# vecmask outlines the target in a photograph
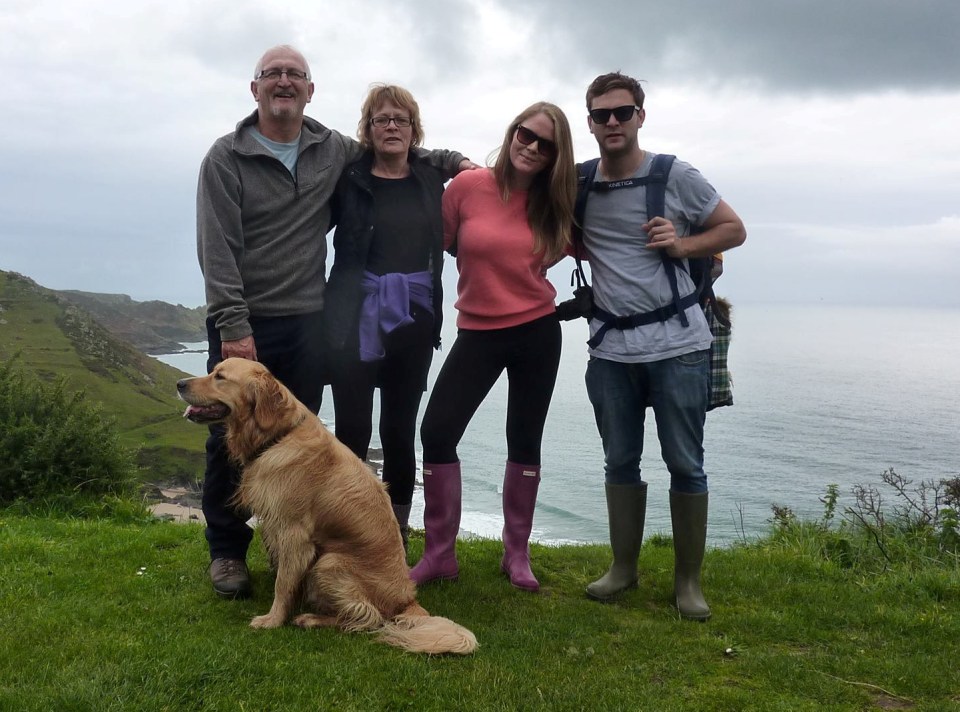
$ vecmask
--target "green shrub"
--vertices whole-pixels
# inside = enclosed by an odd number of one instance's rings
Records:
[[[824,516],[816,522],[800,521],[789,507],[774,504],[770,545],[823,558],[843,568],[883,571],[893,566],[937,564],[952,568],[960,567],[960,520],[957,513],[960,506],[960,476],[947,479],[913,481],[891,468],[880,474],[884,489],[871,484],[852,487],[853,504],[842,508],[839,522],[835,519],[839,498],[838,485],[831,484],[820,501],[824,506]],[[894,497],[889,501],[884,497],[891,492]]]
[[[47,499],[61,503],[103,496],[128,497],[135,493],[136,471],[133,454],[119,444],[119,432],[114,422],[104,416],[99,405],[88,402],[83,392],[69,392],[63,379],[48,385],[25,373],[17,357],[0,366],[0,504]]]

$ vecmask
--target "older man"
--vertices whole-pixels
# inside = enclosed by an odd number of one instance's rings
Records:
[[[250,88],[258,109],[239,123],[235,131],[216,140],[201,164],[197,197],[197,237],[199,262],[205,280],[209,348],[208,371],[228,356],[262,361],[311,410],[318,413],[322,396],[319,320],[325,284],[326,233],[330,224],[330,199],[342,168],[361,155],[359,144],[303,114],[315,91],[307,61],[299,51],[287,45],[270,48],[256,65]],[[222,427],[212,427],[206,446],[207,459],[202,502],[211,559],[209,572],[215,592],[225,598],[244,598],[252,593],[245,559],[252,533],[244,515],[230,505],[240,476],[226,456]],[[474,166],[460,153],[434,150],[427,160],[449,170]]]

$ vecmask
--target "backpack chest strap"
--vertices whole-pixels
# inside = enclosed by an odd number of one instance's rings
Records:
[[[665,306],[648,312],[635,314],[627,316],[617,316],[598,307],[594,306],[592,317],[601,322],[601,328],[586,342],[590,348],[596,348],[603,340],[606,334],[610,329],[627,330],[654,323],[667,321],[675,315],[679,314],[682,320],[686,322],[685,310],[699,301],[699,295],[695,292]]]

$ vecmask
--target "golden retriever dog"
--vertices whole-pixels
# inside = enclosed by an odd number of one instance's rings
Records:
[[[253,628],[273,628],[285,624],[300,606],[305,611],[293,617],[293,623],[303,628],[337,627],[347,631],[376,631],[381,641],[411,652],[470,654],[478,645],[472,632],[446,618],[432,616],[416,602],[414,583],[410,580],[399,530],[385,487],[355,455],[323,426],[320,420],[258,362],[230,357],[216,366],[210,375],[178,381],[178,396],[189,405],[183,415],[195,423],[225,423],[227,451],[243,472],[236,502],[256,516],[263,541],[276,571],[274,598],[269,612],[251,619]]]

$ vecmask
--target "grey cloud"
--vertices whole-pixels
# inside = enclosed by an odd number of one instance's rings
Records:
[[[464,0],[409,0],[398,2],[394,0],[374,0],[373,6],[379,5],[382,12],[405,18],[409,23],[403,42],[390,42],[391,47],[400,47],[399,51],[418,55],[423,58],[410,80],[417,83],[438,82],[451,82],[471,71],[475,52],[471,46],[474,30],[479,20],[477,11],[473,4]],[[372,51],[376,52],[377,42],[371,42]],[[384,55],[383,60],[389,64],[391,58]]]
[[[434,61],[426,63],[420,68],[420,72],[434,77],[439,80],[450,81],[470,71],[474,54],[469,45],[471,32],[478,20],[476,11],[470,4],[463,2],[441,2],[418,4],[420,13],[418,17],[418,36],[417,41],[425,55],[435,57]]]
[[[955,34],[960,25],[960,4],[953,0],[843,0],[740,0],[736,2],[706,3],[696,0],[678,0],[668,3],[641,0],[613,5],[584,3],[579,0],[527,0],[527,12],[538,9],[541,21],[551,19],[559,28],[552,37],[553,53],[562,60],[561,73],[569,69],[591,76],[616,69],[661,83],[674,81],[753,83],[770,92],[871,92],[895,88],[913,91],[956,90],[960,85],[960,54],[956,50]],[[521,18],[525,11],[512,6]]]
[[[304,50],[317,78],[317,93],[308,113],[332,127],[351,134],[364,88],[372,80],[400,81],[431,107],[428,140],[483,156],[500,129],[501,98],[491,86],[562,94],[564,107],[580,108],[583,89],[594,75],[619,68],[650,81],[651,89],[698,83],[696,94],[722,81],[785,94],[791,119],[804,110],[796,94],[834,92],[838,111],[844,111],[851,94],[902,87],[926,92],[960,85],[959,58],[944,32],[960,25],[960,5],[856,0],[834,6],[821,1],[702,3],[680,0],[671,5],[642,0],[606,7],[568,0],[453,0],[361,0],[344,22],[337,8],[298,15],[297,4],[272,10],[214,0],[193,5],[188,21],[146,25],[144,11],[117,27],[102,23],[103,42],[70,44],[54,32],[45,44],[24,25],[8,33],[22,44],[1,47],[16,100],[0,117],[0,129],[9,137],[0,154],[0,268],[21,271],[49,287],[125,292],[138,299],[160,298],[195,305],[204,299],[194,243],[194,194],[199,161],[214,140],[254,107],[247,85],[259,52],[284,41]],[[800,161],[739,160],[743,153],[756,153],[748,135],[757,121],[778,121],[777,115],[756,116],[738,106],[738,91],[723,91],[735,108],[721,123],[709,106],[700,106],[705,133],[658,122],[660,104],[651,105],[651,146],[683,136],[691,150],[676,151],[699,166],[749,224],[748,247],[733,254],[730,290],[759,283],[747,297],[822,295],[849,287],[853,295],[872,293],[856,281],[867,272],[857,260],[852,267],[817,263],[810,243],[793,231],[779,237],[804,264],[777,268],[763,224],[889,227],[889,221],[931,226],[956,212],[956,144],[952,131],[921,126],[922,119],[946,126],[956,101],[933,102],[895,90],[869,106],[895,105],[904,121],[876,135],[876,144],[858,141],[865,155],[890,150],[889,176],[847,149],[835,158],[828,149],[846,138],[825,132],[822,166]],[[483,46],[487,2],[501,2],[509,27],[536,39],[520,47]],[[925,290],[905,290],[919,298],[957,301],[955,279],[937,274]],[[734,144],[737,150],[710,166],[700,152],[696,140]],[[803,150],[786,120],[780,133],[763,132],[764,138]],[[912,268],[884,282],[901,285],[929,279]],[[474,93],[489,111],[467,111],[459,89]],[[596,151],[580,116],[579,133],[586,152]],[[554,280],[562,291],[570,272],[559,268]]]
[[[266,6],[246,6],[239,3],[217,2],[213,3],[199,3],[194,7],[192,20],[172,41],[173,49],[195,57],[201,66],[212,68],[228,76],[236,76],[238,66],[248,68],[241,78],[252,79],[255,65],[262,52],[277,44],[291,44],[296,46],[296,38],[291,36],[289,23],[279,15]]]

